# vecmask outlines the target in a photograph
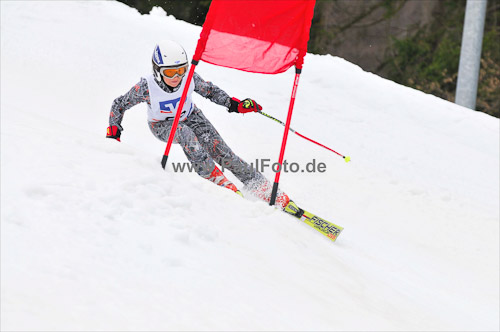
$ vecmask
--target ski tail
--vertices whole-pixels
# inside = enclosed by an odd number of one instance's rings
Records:
[[[331,240],[335,242],[338,237],[344,228],[323,219],[309,212],[305,211],[300,219],[310,226],[314,228],[327,237]]]
[[[287,213],[301,220],[310,226],[314,228],[327,237],[332,241],[336,241],[336,240],[344,228],[325,220],[314,214],[304,210],[300,208],[292,201],[288,202],[290,203],[282,210]]]

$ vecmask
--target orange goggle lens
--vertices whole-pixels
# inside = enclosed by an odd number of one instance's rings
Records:
[[[187,70],[187,66],[182,66],[184,67],[176,68],[166,68],[161,70],[162,75],[168,78],[172,78],[176,76],[177,75],[182,77],[183,76],[184,76]]]

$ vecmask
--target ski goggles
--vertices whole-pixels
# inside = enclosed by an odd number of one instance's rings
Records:
[[[186,73],[188,66],[189,65],[186,65],[181,67],[175,68],[160,68],[160,72],[162,76],[169,78],[173,78],[177,75],[181,77],[183,77]]]

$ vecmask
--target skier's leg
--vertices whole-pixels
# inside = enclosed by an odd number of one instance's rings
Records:
[[[226,187],[238,193],[238,190],[232,182],[228,180],[215,164],[211,157],[200,143],[192,129],[184,123],[179,123],[175,135],[174,142],[180,144],[187,158],[191,163],[198,174],[202,177],[220,186]],[[152,132],[157,138],[167,143],[172,124],[172,121],[164,121],[155,123],[150,122],[149,125]]]
[[[253,167],[235,154],[225,142],[215,128],[199,109],[195,108],[193,112],[186,121],[189,126],[193,129],[200,142],[216,162],[224,168],[228,169],[244,184],[246,189],[262,200],[269,202],[271,197],[272,183]],[[284,207],[288,204],[289,200],[288,196],[283,191],[279,190],[276,201],[276,206]]]
[[[228,169],[244,184],[246,184],[257,176],[251,166],[243,160],[233,153],[233,151],[229,148],[215,128],[199,109],[195,108],[192,113],[186,121],[187,125],[192,128],[198,138],[200,143],[215,161],[224,168]]]

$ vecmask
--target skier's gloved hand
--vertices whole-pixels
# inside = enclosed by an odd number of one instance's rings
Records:
[[[112,125],[114,126],[109,126],[107,129],[107,133],[106,137],[109,138],[115,139],[120,142],[121,142],[120,138],[121,134],[121,131],[124,129],[120,126]]]
[[[254,100],[247,98],[242,101],[238,100],[238,99],[233,97],[230,101],[231,103],[230,108],[227,110],[230,112],[246,113],[251,112],[256,112],[262,110],[262,107],[258,104]]]

